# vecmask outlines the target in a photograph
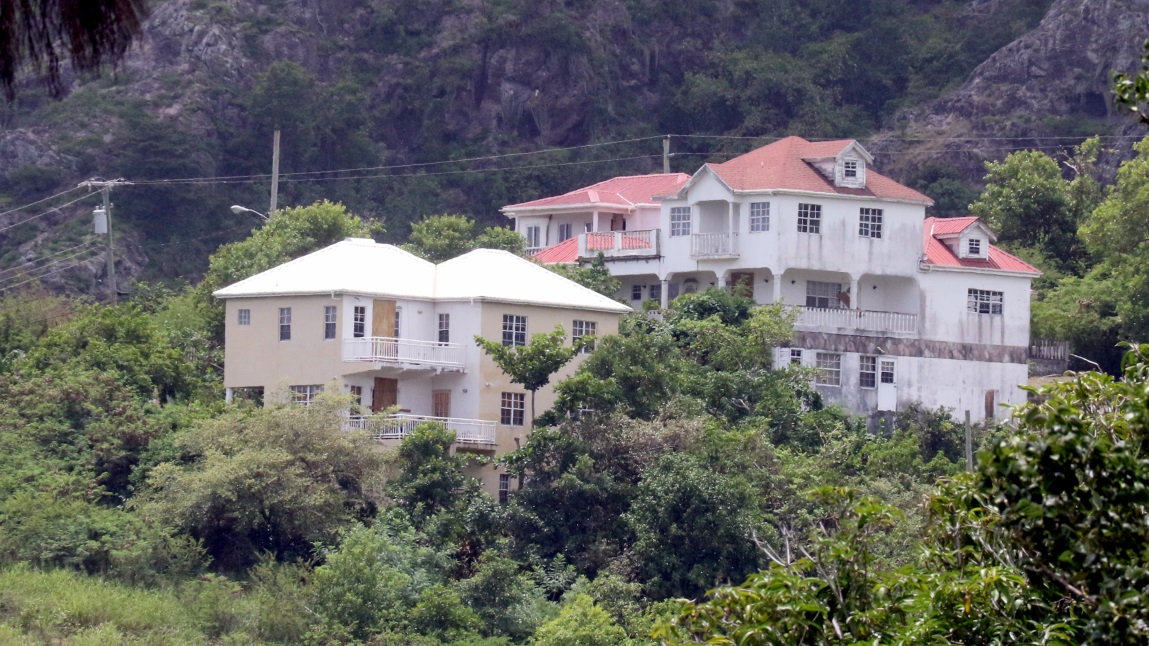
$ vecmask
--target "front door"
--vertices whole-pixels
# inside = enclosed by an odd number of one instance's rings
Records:
[[[450,418],[450,400],[451,390],[436,390],[432,392],[432,416],[442,418]]]
[[[879,360],[880,367],[878,389],[878,405],[877,409],[880,411],[892,411],[896,410],[897,397],[897,391],[895,373],[895,360],[883,358]]]
[[[397,397],[398,383],[396,379],[382,378],[376,377],[374,381],[372,404],[372,411],[376,413],[384,410],[389,407],[397,405]]]

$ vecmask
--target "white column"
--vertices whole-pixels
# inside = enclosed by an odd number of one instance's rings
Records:
[[[592,232],[600,232],[600,214],[597,210],[592,213]]]
[[[234,396],[234,389],[228,386],[225,390],[225,401],[230,404],[233,400]]]
[[[782,299],[782,282],[783,276],[780,274],[774,274],[772,278],[773,282],[772,288],[773,296],[773,303],[780,303]]]
[[[728,204],[728,228],[727,232],[729,236],[736,232],[734,226],[735,214],[735,205],[733,201],[729,201]]]
[[[851,275],[850,290],[850,300],[852,308],[856,310],[860,309],[859,304],[859,294],[858,287],[859,281],[857,277]]]
[[[660,305],[661,309],[666,309],[668,306],[669,298],[668,294],[669,290],[669,283],[668,279],[662,279],[661,282]]]

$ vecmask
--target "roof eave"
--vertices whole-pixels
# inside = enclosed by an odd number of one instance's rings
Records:
[[[930,268],[926,271],[938,271],[987,274],[1028,278],[1034,279],[1044,274],[1039,270],[1035,272],[1030,272],[990,268],[972,267],[948,265],[941,265],[928,261],[924,261],[923,264]]]

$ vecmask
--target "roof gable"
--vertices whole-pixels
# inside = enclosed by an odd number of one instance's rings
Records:
[[[926,218],[923,229],[923,242],[924,262],[940,267],[964,268],[1030,274],[1037,276],[1042,273],[1039,269],[991,244],[986,258],[961,258],[947,245],[942,241],[942,237],[955,237],[975,225],[993,233],[977,217],[949,218]],[[939,229],[946,233],[938,233]]]

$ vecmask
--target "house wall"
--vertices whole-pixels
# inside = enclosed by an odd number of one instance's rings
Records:
[[[1027,346],[1029,341],[1030,297],[1030,279],[1025,277],[961,271],[945,271],[936,269],[919,275],[922,298],[921,320],[919,325],[923,338],[949,340],[966,343],[1014,346]],[[967,312],[968,292],[970,288],[1003,292],[1003,313],[999,315]]]
[[[337,306],[337,330],[341,329],[343,314],[340,298],[333,299],[329,296],[267,298],[234,298],[225,300],[226,319],[224,384],[226,388],[249,387],[262,387],[269,391],[281,386],[296,385],[326,384],[344,373],[341,338],[324,340],[324,306]],[[290,307],[292,311],[291,340],[279,341],[279,311],[280,307]],[[241,326],[237,324],[238,309],[251,310],[250,326]]]

